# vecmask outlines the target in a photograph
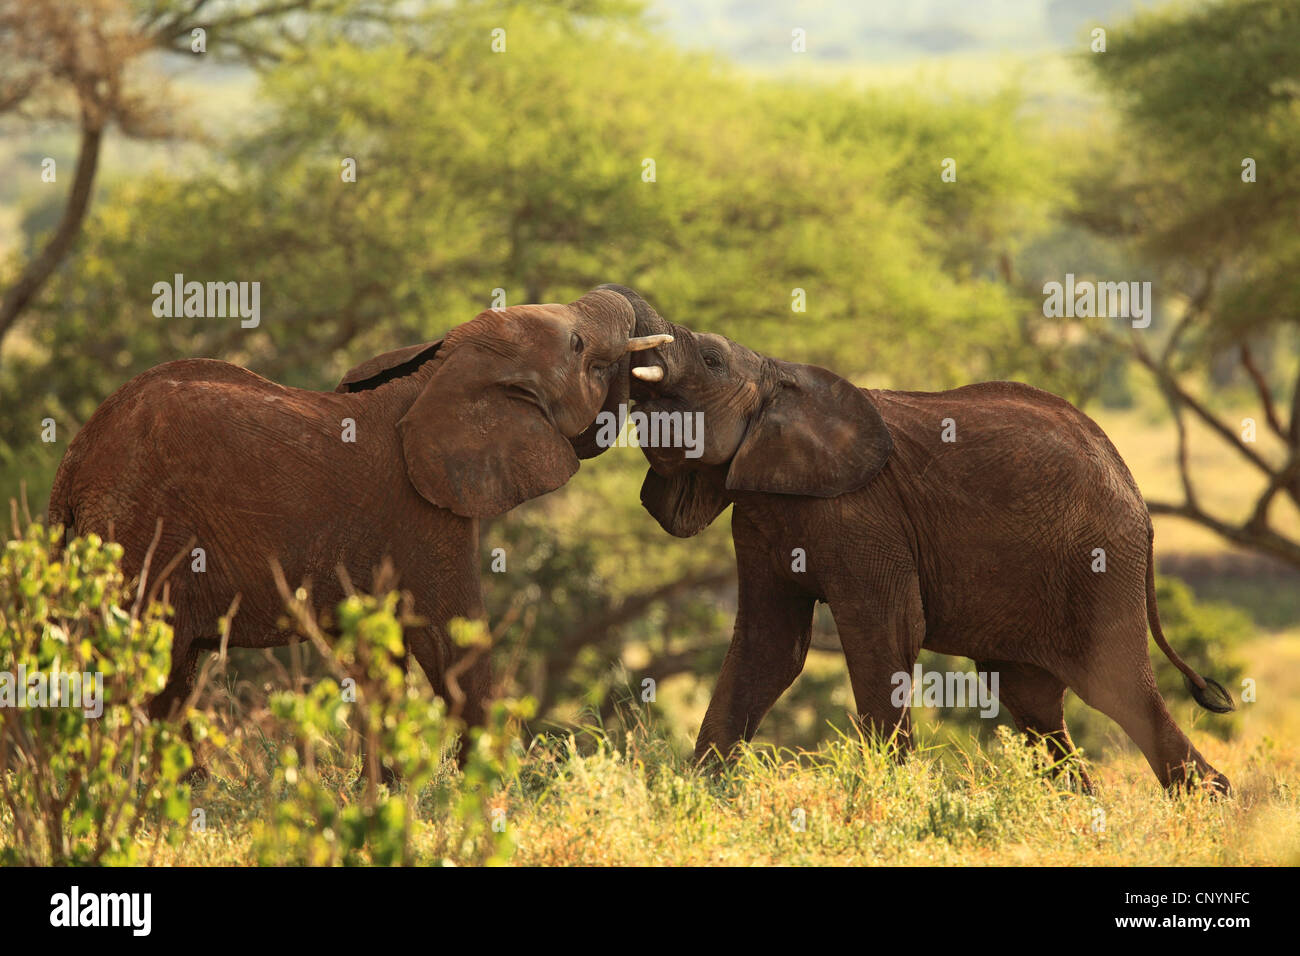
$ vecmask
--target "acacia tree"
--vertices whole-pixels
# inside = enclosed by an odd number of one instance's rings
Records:
[[[405,5],[400,12],[397,0],[39,0],[0,0],[0,118],[7,114],[18,123],[72,123],[80,133],[74,174],[55,230],[21,267],[0,298],[0,343],[72,248],[90,207],[104,138],[111,125],[130,138],[157,138],[179,135],[168,98],[141,63],[149,52],[191,57],[201,54],[258,67],[278,63],[328,33],[355,36],[399,22],[427,26],[450,14],[445,5]],[[566,6],[583,7],[590,0],[569,0]]]
[[[1089,332],[1138,362],[1153,377],[1169,407],[1177,431],[1182,500],[1149,500],[1151,513],[1178,516],[1206,527],[1230,542],[1300,567],[1300,539],[1278,528],[1276,507],[1281,496],[1300,507],[1300,382],[1295,349],[1300,306],[1300,178],[1300,8],[1287,0],[1231,0],[1191,11],[1148,14],[1111,33],[1109,51],[1089,57],[1089,65],[1121,113],[1120,148],[1090,167],[1079,183],[1078,222],[1096,234],[1121,243],[1131,261],[1151,270],[1163,301],[1180,304],[1165,316],[1167,327],[1117,334],[1112,324],[1096,323]],[[1197,419],[1263,479],[1249,515],[1231,518],[1202,498],[1189,452],[1188,423]],[[1259,429],[1228,414],[1208,387],[1214,383],[1247,389],[1259,407]]]

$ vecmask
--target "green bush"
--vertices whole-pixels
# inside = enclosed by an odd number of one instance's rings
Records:
[[[0,561],[0,706],[0,793],[5,801],[2,826],[15,836],[0,852],[0,863],[38,865],[136,862],[142,843],[135,838],[143,826],[155,827],[154,840],[181,841],[188,831],[190,787],[180,781],[194,761],[180,725],[149,720],[145,703],[163,688],[169,671],[172,630],[166,619],[170,609],[133,591],[121,572],[122,547],[92,535],[57,546],[62,532],[32,524],[24,536],[6,541]],[[53,690],[58,683],[61,701],[77,686],[58,677],[92,675],[81,687],[80,706],[57,706]],[[198,740],[207,736],[205,722],[195,713],[184,718]],[[48,689],[43,702],[39,695],[42,681]]]
[[[526,705],[510,701],[495,704],[486,727],[472,732],[463,746],[468,748],[458,785],[432,785],[461,728],[440,702],[410,680],[404,668],[403,619],[397,614],[398,594],[349,596],[337,606],[338,636],[326,642],[300,591],[289,603],[299,628],[319,650],[331,675],[315,683],[306,693],[281,692],[271,696],[270,707],[278,738],[288,741],[279,748],[264,821],[254,826],[254,854],[262,865],[410,865],[432,855],[434,862],[497,863],[508,859],[514,845],[502,813],[490,819],[488,801],[506,778],[517,773],[517,758],[509,728],[511,718],[528,716]],[[457,643],[487,645],[486,627],[480,622],[456,620],[451,628]],[[359,758],[364,770],[360,795],[349,793],[336,770],[353,766]],[[380,758],[400,783],[381,784]],[[423,813],[437,816],[440,826],[426,828],[419,818]]]

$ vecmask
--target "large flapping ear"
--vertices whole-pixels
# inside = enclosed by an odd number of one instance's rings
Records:
[[[652,469],[647,472],[640,494],[642,504],[666,531],[677,537],[691,537],[703,530],[728,506],[729,500],[725,493],[723,472],[716,468],[694,471],[684,471],[671,477],[663,477]]]
[[[394,350],[376,356],[348,371],[336,387],[335,392],[356,392],[371,389],[394,379],[411,373],[435,356],[443,341],[439,340]]]
[[[499,350],[489,346],[511,338],[507,326],[532,306],[518,306],[496,312],[490,310],[448,334],[429,382],[398,424],[408,476],[420,494],[432,503],[466,517],[487,517],[501,514],[523,502],[561,487],[580,465],[569,442],[555,426],[535,376],[514,349]]]
[[[833,497],[861,488],[884,467],[893,449],[893,440],[877,408],[864,391],[824,368],[778,361],[779,382],[773,395],[752,423],[730,466],[725,487],[730,490],[824,497]]]

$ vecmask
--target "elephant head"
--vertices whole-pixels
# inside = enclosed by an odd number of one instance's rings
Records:
[[[672,335],[674,341],[641,352],[633,363],[630,395],[655,431],[655,416],[697,415],[703,430],[695,447],[641,447],[650,465],[641,493],[642,503],[668,533],[681,537],[692,536],[707,527],[739,493],[754,492],[831,498],[863,487],[884,467],[893,449],[892,437],[874,404],[864,391],[824,368],[765,357],[718,334],[697,333],[665,320],[635,292],[622,286],[604,285],[599,288],[620,293],[634,307],[636,336]],[[661,426],[659,434],[674,432]]]
[[[396,423],[409,479],[423,497],[434,504],[466,517],[491,517],[563,485],[578,468],[580,458],[599,453],[591,426],[599,411],[615,409],[628,398],[630,350],[650,347],[662,339],[632,340],[634,309],[625,298],[609,291],[594,291],[569,304],[527,305],[484,311],[471,321],[450,330],[442,340],[384,353],[349,371],[335,391],[365,392],[399,380],[420,386]]]

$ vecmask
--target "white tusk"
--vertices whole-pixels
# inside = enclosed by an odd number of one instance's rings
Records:
[[[627,352],[644,351],[663,345],[671,343],[675,340],[671,334],[657,334],[648,336],[628,338]]]
[[[651,382],[657,382],[662,380],[664,376],[664,369],[659,366],[650,366],[648,367],[639,367],[631,369],[631,374],[641,380]]]

